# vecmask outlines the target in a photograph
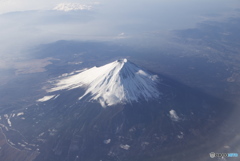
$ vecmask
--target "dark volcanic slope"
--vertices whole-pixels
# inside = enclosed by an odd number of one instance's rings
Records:
[[[34,150],[39,150],[40,153],[36,159],[38,161],[70,161],[74,160],[85,161],[101,160],[112,161],[124,160],[125,161],[143,161],[168,160],[173,159],[184,160],[189,159],[186,153],[194,153],[193,149],[201,146],[205,146],[202,141],[206,142],[211,136],[211,129],[221,122],[223,112],[222,107],[228,106],[225,102],[209,96],[170,80],[166,78],[159,87],[163,94],[162,98],[154,101],[143,101],[136,103],[122,105],[120,104],[106,108],[102,108],[100,104],[96,102],[86,102],[86,100],[78,100],[79,95],[85,92],[77,88],[69,91],[62,91],[61,95],[53,100],[33,105],[26,109],[16,117],[11,114],[11,128],[9,131],[5,130],[4,131],[11,141],[20,149],[24,145]],[[209,152],[203,152],[195,155],[202,155]],[[4,117],[2,121],[8,121]],[[12,129],[19,131],[14,133]],[[21,139],[21,145],[17,144]]]

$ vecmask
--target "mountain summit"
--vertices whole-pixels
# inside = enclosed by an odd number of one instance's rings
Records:
[[[159,97],[160,93],[157,87],[158,79],[157,75],[152,74],[139,67],[126,59],[121,59],[105,65],[98,67],[93,67],[80,73],[65,77],[58,80],[54,85],[48,92],[53,92],[61,90],[69,90],[81,87],[86,90],[84,94],[79,97],[79,101],[85,97],[88,98],[90,97],[90,100],[95,100],[99,102],[102,107],[114,105],[120,103],[126,103],[137,102],[141,100],[148,101]],[[54,99],[54,96],[50,97]]]

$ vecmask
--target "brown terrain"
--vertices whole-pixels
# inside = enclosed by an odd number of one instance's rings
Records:
[[[32,151],[20,150],[12,146],[7,142],[5,134],[2,132],[2,128],[0,128],[0,160],[3,161],[32,161],[37,157],[39,153],[36,151]]]

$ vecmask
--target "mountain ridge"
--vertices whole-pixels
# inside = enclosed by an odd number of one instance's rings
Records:
[[[87,91],[81,96],[79,96],[79,101],[86,97],[90,97],[89,100],[95,100],[100,103],[102,107],[105,107],[115,105],[119,103],[124,103],[138,102],[139,100],[143,100],[147,101],[159,98],[161,94],[157,87],[159,82],[158,76],[154,75],[147,71],[139,67],[126,59],[120,59],[115,61],[99,67],[96,66],[76,74],[59,79],[55,83],[53,88],[47,90],[48,93],[50,93],[62,90],[69,90],[77,88],[83,88]],[[55,99],[54,95],[50,95],[53,96],[48,98]]]

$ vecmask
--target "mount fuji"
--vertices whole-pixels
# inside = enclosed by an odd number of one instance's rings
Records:
[[[103,107],[115,105],[121,103],[128,103],[137,102],[141,100],[148,101],[156,99],[160,97],[161,93],[157,87],[159,83],[159,79],[157,75],[154,75],[147,71],[139,67],[126,59],[121,59],[99,67],[93,67],[89,69],[76,74],[66,76],[55,81],[53,86],[53,88],[47,90],[48,93],[64,90],[70,90],[78,88],[84,88],[85,92],[83,95],[79,96],[79,100],[86,98],[90,100],[94,100],[98,101],[101,105]],[[55,98],[59,95],[49,95],[51,96],[45,96],[37,101],[43,102]]]
[[[10,112],[0,116],[0,135],[2,131],[5,135],[9,145],[22,151],[25,157],[25,151],[33,153],[26,156],[32,156],[36,158],[28,161],[121,161],[154,161],[159,160],[163,161],[176,160],[181,161],[192,160],[196,160],[195,153],[192,149],[197,147],[201,147],[206,140],[210,135],[214,136],[216,130],[212,130],[217,124],[221,123],[220,114],[227,113],[220,107],[228,107],[227,103],[223,101],[186,86],[160,73],[157,76],[146,70],[125,59],[121,59],[99,67],[94,67],[70,73],[66,73],[50,81],[47,85],[43,87],[47,91],[42,91],[44,95],[38,93],[29,104],[22,103],[18,105]],[[209,150],[205,150],[202,155],[209,153]],[[7,110],[14,107],[6,107]],[[188,157],[189,152],[193,154]],[[70,67],[70,71],[75,70]],[[10,160],[4,158],[0,160]]]

